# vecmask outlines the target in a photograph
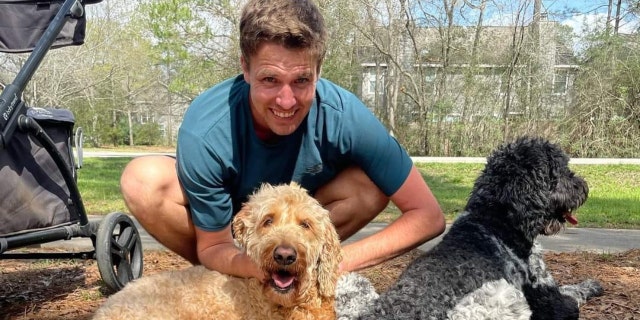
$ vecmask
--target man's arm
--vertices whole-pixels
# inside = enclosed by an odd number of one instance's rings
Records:
[[[231,224],[220,231],[206,231],[195,227],[196,232],[197,250],[199,260],[205,267],[229,275],[245,278],[252,277],[264,282],[265,275],[251,259],[235,245],[231,231]]]
[[[342,271],[353,271],[362,269],[382,262],[402,254],[439,235],[445,230],[445,219],[437,201],[422,177],[418,169],[413,165],[407,178],[398,190],[390,198],[403,214],[398,218],[381,231],[366,238],[344,246],[344,259],[341,265]]]

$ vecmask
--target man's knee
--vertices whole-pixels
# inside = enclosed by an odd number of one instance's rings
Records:
[[[167,199],[171,184],[177,183],[177,176],[175,170],[175,160],[168,157],[163,157],[152,156],[135,158],[124,168],[120,181],[120,187],[125,203],[132,213],[136,216],[142,213],[159,205],[162,201]]]
[[[350,198],[364,210],[375,216],[388,205],[389,199],[368,176],[361,168],[353,166],[342,171],[328,186],[337,192],[336,198]],[[335,186],[331,185],[335,182]]]
[[[153,166],[150,167],[147,163],[149,159],[143,158],[135,158],[130,162],[129,162],[123,171],[120,180],[120,188],[126,202],[137,199],[140,193],[144,191],[142,187],[153,177],[153,170]]]
[[[389,198],[382,192],[360,168],[356,167],[351,167],[346,169],[324,186],[317,191],[315,197],[322,204],[330,211],[332,220],[343,240],[349,237],[370,222],[381,212],[385,209],[389,202]]]

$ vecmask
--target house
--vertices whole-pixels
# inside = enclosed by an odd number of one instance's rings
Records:
[[[381,42],[378,47],[387,45],[387,54],[383,56],[377,48],[364,46],[360,50],[362,73],[361,97],[376,114],[385,115],[390,107],[405,117],[429,118],[445,121],[491,116],[498,118],[521,117],[553,118],[563,114],[572,101],[572,87],[578,68],[571,46],[562,40],[567,31],[555,21],[549,21],[543,16],[538,23],[525,26],[487,26],[482,28],[457,26],[450,28],[417,28],[397,35],[395,44]]]

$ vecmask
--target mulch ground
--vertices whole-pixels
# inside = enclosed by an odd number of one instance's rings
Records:
[[[0,319],[88,319],[109,294],[99,274],[95,260],[0,260]],[[605,289],[604,295],[591,300],[581,308],[581,319],[640,319],[640,248],[621,253],[609,254],[583,252],[567,253],[549,253],[545,256],[548,267],[559,284],[577,283],[587,278],[599,279]],[[378,291],[384,291],[417,255],[416,250],[397,258],[363,271],[364,275],[371,279]],[[146,251],[144,261],[144,276],[167,270],[184,268],[190,265],[175,255],[165,251]]]

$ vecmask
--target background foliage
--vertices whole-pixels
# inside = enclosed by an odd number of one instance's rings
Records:
[[[575,13],[540,11],[541,0],[502,1],[472,0],[427,1],[423,0],[316,0],[324,13],[331,38],[322,75],[358,94],[363,92],[363,62],[373,63],[384,75],[384,82],[376,83],[375,98],[366,102],[390,131],[413,155],[448,156],[483,156],[498,142],[527,133],[543,135],[561,144],[574,157],[640,157],[640,37],[637,32],[623,35],[618,28],[620,19],[637,19],[639,4],[638,0],[602,1],[602,6],[610,8],[606,26],[590,29],[579,43],[575,43],[569,29],[561,26],[551,34],[537,27],[540,21],[558,19]],[[183,112],[195,96],[214,84],[240,72],[237,33],[239,10],[245,0],[152,0],[142,1],[107,0],[88,8],[87,39],[83,46],[58,49],[50,52],[25,91],[25,99],[31,105],[71,108],[85,133],[86,143],[92,146],[174,144]],[[551,109],[554,102],[544,97],[552,89],[541,74],[541,48],[548,43],[544,38],[564,48],[578,48],[571,57],[577,68],[571,93],[565,96],[561,108]],[[0,59],[0,83],[8,84],[27,56],[1,54]],[[485,34],[493,22],[487,20],[489,13],[513,16],[504,29],[510,33],[508,38]],[[496,81],[481,80],[487,62],[491,63]],[[437,75],[424,66],[430,63],[438,64]]]

